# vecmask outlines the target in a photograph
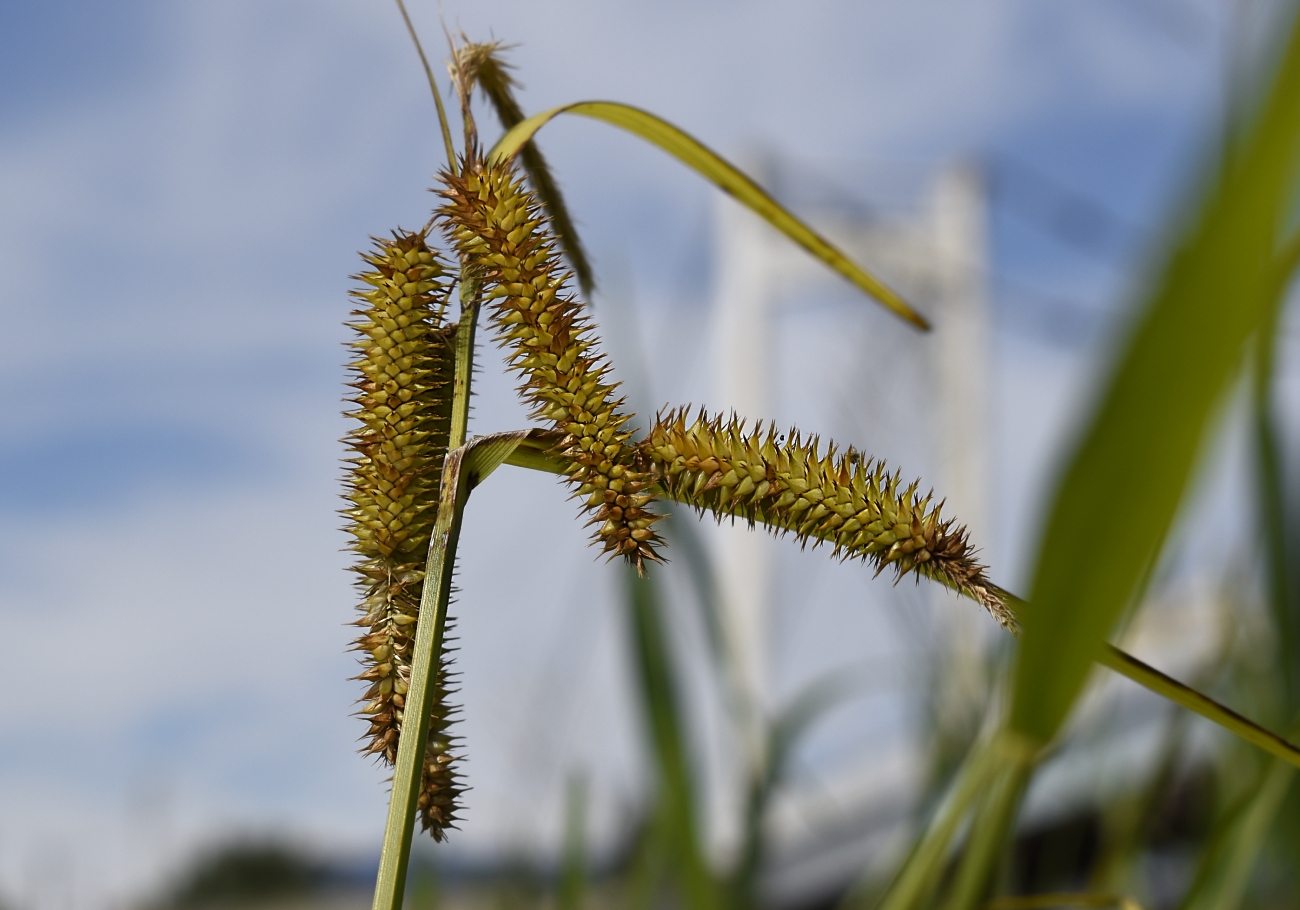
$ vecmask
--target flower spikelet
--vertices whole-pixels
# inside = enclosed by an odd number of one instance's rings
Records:
[[[520,391],[533,406],[533,416],[549,422],[564,435],[556,450],[570,465],[569,478],[598,528],[594,537],[610,556],[622,554],[642,570],[646,560],[655,560],[659,539],[651,526],[659,517],[647,509],[653,477],[637,463],[638,449],[630,442],[629,415],[620,411],[624,399],[615,397],[618,385],[608,380],[609,365],[595,349],[596,343],[581,304],[567,288],[571,276],[561,264],[557,242],[536,200],[506,165],[488,167],[470,162],[460,175],[444,175],[442,216],[449,239],[471,265],[491,306],[491,319],[512,368],[525,377]]]
[[[891,567],[899,578],[910,572],[926,575],[980,602],[1003,626],[1014,629],[1014,619],[996,588],[985,577],[984,568],[974,560],[965,529],[941,517],[941,503],[932,505],[932,494],[919,495],[917,481],[903,487],[900,473],[888,473],[883,462],[863,458],[852,448],[839,455],[833,444],[821,455],[817,438],[805,441],[796,432],[781,434],[759,423],[748,433],[742,421],[708,416],[702,409],[692,422],[683,408],[660,415],[643,446],[673,498],[701,509],[766,525],[779,533],[791,533],[807,544],[829,543],[842,559],[859,558],[874,564],[879,572]]]
[[[354,278],[368,286],[351,294],[362,304],[354,312],[351,371],[354,409],[346,415],[359,423],[345,440],[351,451],[345,510],[362,600],[357,624],[366,630],[354,643],[362,654],[363,672],[356,678],[368,682],[362,713],[369,722],[365,752],[394,763],[408,688],[427,549],[436,515],[441,474],[449,431],[456,325],[440,322],[450,290],[447,267],[426,242],[426,231],[394,233],[393,239],[376,240],[373,250],[363,257],[369,268]],[[432,758],[440,779],[427,779],[423,786],[458,793],[445,728],[449,711],[442,698],[445,660],[440,657],[439,686],[433,705],[426,759]]]

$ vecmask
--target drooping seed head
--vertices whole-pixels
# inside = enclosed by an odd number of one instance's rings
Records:
[[[881,461],[864,460],[854,449],[839,456],[833,445],[820,455],[818,440],[803,441],[796,432],[778,435],[771,426],[764,432],[761,422],[748,432],[737,418],[709,417],[703,410],[690,422],[684,409],[660,415],[642,446],[673,498],[719,516],[728,515],[768,526],[778,533],[791,533],[807,544],[829,543],[840,558],[860,558],[874,564],[879,572],[891,567],[899,578],[912,571],[932,578],[980,602],[1004,627],[1015,629],[1014,617],[973,556],[965,529],[941,517],[941,504],[932,504],[932,494],[920,495],[917,481],[903,488],[899,473],[889,473]]]
[[[630,414],[621,413],[616,384],[608,379],[609,367],[598,351],[582,306],[568,289],[569,273],[563,268],[555,239],[534,196],[520,182],[507,165],[488,167],[470,161],[459,175],[444,174],[443,205],[439,212],[446,234],[482,282],[493,325],[503,346],[509,348],[509,365],[525,378],[520,391],[533,406],[533,416],[546,421],[564,434],[558,451],[570,464],[569,479],[597,525],[596,538],[606,553],[628,557],[640,570],[646,560],[657,560],[658,537],[651,526],[659,517],[646,508],[652,476],[638,463],[639,451],[631,442]]]

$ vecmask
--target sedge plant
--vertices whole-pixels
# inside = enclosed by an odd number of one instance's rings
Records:
[[[564,477],[600,551],[651,578],[666,546],[655,525],[673,504],[770,530],[896,576],[932,579],[975,602],[1010,633],[1025,631],[1009,718],[1004,731],[976,748],[939,815],[914,848],[882,903],[891,910],[925,906],[968,815],[966,846],[944,900],[954,910],[980,905],[1037,758],[1056,734],[1094,660],[1225,727],[1290,766],[1300,764],[1300,751],[1288,741],[1106,643],[1106,635],[1166,530],[1212,400],[1236,361],[1219,350],[1192,406],[1176,408],[1180,467],[1158,490],[1128,490],[1142,517],[1118,535],[1103,530],[1098,484],[1115,482],[1113,459],[1126,438],[1107,423],[1137,388],[1146,407],[1167,404],[1142,384],[1150,357],[1167,357],[1161,321],[1184,293],[1213,308],[1198,280],[1224,292],[1246,286],[1256,309],[1221,328],[1243,344],[1280,295],[1294,260],[1258,255],[1233,271],[1224,255],[1242,251],[1234,230],[1271,247],[1274,207],[1258,202],[1290,176],[1278,157],[1300,128],[1280,113],[1291,95],[1266,106],[1234,169],[1175,261],[1115,380],[1115,388],[1063,484],[1029,601],[1020,600],[997,585],[976,558],[968,534],[928,489],[856,449],[730,415],[665,408],[645,428],[627,411],[581,294],[591,286],[591,271],[555,181],[536,145],[536,132],[562,113],[586,116],[621,128],[663,149],[723,189],[873,299],[922,332],[929,323],[894,292],[777,203],[753,181],[698,141],[649,112],[613,102],[582,102],[524,117],[500,45],[464,43],[454,49],[449,66],[462,120],[460,151],[426,59],[448,159],[434,186],[439,201],[430,223],[416,232],[398,230],[365,254],[353,344],[354,406],[346,509],[359,583],[365,751],[393,767],[392,791],[374,903],[375,910],[399,910],[416,818],[439,841],[458,818],[460,789],[448,647],[448,607],[461,519],[471,491],[504,463]],[[484,316],[539,427],[469,439],[467,425],[479,316]],[[482,147],[474,114],[475,95],[486,97],[506,133],[488,150]],[[1095,585],[1072,582],[1080,534],[1102,570]],[[1300,48],[1285,58],[1277,89],[1300,92]],[[702,881],[699,907],[716,902]]]

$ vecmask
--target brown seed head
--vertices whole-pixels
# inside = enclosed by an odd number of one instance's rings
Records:
[[[555,239],[534,197],[505,165],[489,168],[471,161],[459,175],[444,175],[443,206],[439,211],[447,236],[471,265],[482,285],[501,344],[509,349],[509,363],[525,380],[519,391],[533,404],[533,416],[547,421],[564,434],[557,452],[571,463],[570,480],[592,516],[590,523],[597,526],[595,537],[607,554],[627,556],[641,570],[645,560],[657,560],[658,538],[651,526],[660,517],[649,511],[651,476],[641,465],[627,425],[631,415],[619,411],[624,399],[616,398],[617,384],[607,380],[609,366],[598,352],[581,304],[568,289],[569,274],[562,266]]]

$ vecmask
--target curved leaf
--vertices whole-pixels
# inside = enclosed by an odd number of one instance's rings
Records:
[[[929,329],[928,322],[891,289],[864,270],[828,241],[784,208],[752,180],[720,156],[688,134],[664,120],[643,110],[622,103],[603,101],[584,101],[551,109],[523,120],[507,132],[487,154],[489,165],[511,158],[527,145],[540,128],[562,113],[577,114],[605,122],[625,130],[659,147],[699,173],[756,213],[770,224],[887,308],[921,329]]]
[[[1028,604],[1021,618],[1024,633],[1016,670],[1011,726],[1043,744],[1056,734],[1083,686],[1091,663],[1102,655],[1103,642],[1126,605],[1141,594],[1142,580],[1171,526],[1218,405],[1241,366],[1248,341],[1269,318],[1282,296],[1277,274],[1278,229],[1291,191],[1300,131],[1300,30],[1293,22],[1284,57],[1240,153],[1213,175],[1198,216],[1185,230],[1138,319],[1059,486],[1045,528]]]

